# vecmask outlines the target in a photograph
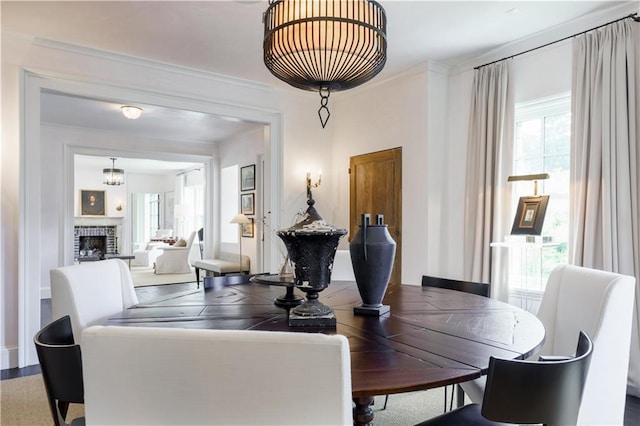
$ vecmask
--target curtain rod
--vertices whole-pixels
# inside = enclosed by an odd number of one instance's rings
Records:
[[[611,24],[617,22],[630,18],[636,22],[640,22],[640,17],[638,17],[638,13],[632,13],[632,14],[601,25],[595,27],[590,29],[552,42],[512,55],[475,67],[474,66],[474,70],[505,60],[509,59],[543,48],[559,42],[561,42],[569,39],[589,32]]]

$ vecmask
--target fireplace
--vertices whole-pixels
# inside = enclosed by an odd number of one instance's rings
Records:
[[[74,257],[79,260],[98,260],[103,259],[105,254],[115,253],[116,249],[116,226],[75,226],[74,231]]]
[[[107,236],[79,236],[79,259],[88,258],[94,258],[101,259],[107,253],[106,249],[107,243]]]

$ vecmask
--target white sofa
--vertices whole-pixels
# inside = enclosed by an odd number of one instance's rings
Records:
[[[162,248],[169,247],[171,246],[167,243],[159,242],[148,242],[150,243],[143,244],[142,247],[137,249],[133,251],[134,259],[131,260],[131,266],[151,267],[155,262],[158,256],[160,256],[163,252]]]
[[[85,415],[86,425],[352,425],[352,398],[349,342],[345,336],[314,333],[140,327],[95,326],[84,331],[82,339]]]

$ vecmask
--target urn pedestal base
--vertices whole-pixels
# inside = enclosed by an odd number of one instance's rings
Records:
[[[370,307],[362,305],[363,306],[358,306],[353,308],[355,315],[372,316],[380,316],[386,314],[390,312],[390,305],[382,305],[375,307]]]
[[[290,310],[289,319],[289,326],[294,327],[314,327],[331,328],[335,328],[337,323],[335,315],[333,312],[329,314],[325,315],[308,316],[300,315],[293,314]]]
[[[333,309],[323,304],[317,300],[317,293],[313,293],[303,304],[289,311],[289,326],[294,327],[298,326],[317,327],[336,327],[336,318]]]

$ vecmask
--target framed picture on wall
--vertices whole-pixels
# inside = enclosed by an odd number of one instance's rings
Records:
[[[241,179],[241,191],[255,190],[255,164],[243,167],[241,167],[241,171],[240,175]]]
[[[511,232],[512,235],[541,235],[545,215],[549,198],[548,194],[539,196],[532,196],[520,197],[519,202]]]
[[[86,216],[106,216],[105,201],[105,190],[80,190],[81,215]]]
[[[245,194],[241,194],[241,212],[246,215],[253,215],[254,213],[254,207],[255,203],[254,198],[254,193],[249,193]]]
[[[245,224],[242,224],[242,237],[251,238],[255,237],[254,236],[254,218],[249,218],[250,222]]]

